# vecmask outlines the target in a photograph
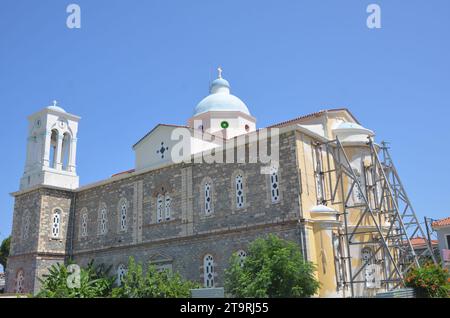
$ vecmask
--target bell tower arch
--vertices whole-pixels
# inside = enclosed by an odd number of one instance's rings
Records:
[[[79,187],[79,178],[76,172],[76,152],[78,124],[80,117],[66,112],[64,109],[58,106],[55,100],[53,104],[28,117],[29,124],[28,127],[27,150],[26,160],[24,172],[20,182],[20,190],[24,190],[39,185],[46,185],[69,189],[74,189]]]

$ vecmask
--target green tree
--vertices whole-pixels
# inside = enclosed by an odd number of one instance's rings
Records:
[[[410,269],[405,279],[407,287],[414,288],[418,297],[446,298],[450,297],[450,277],[447,269],[445,269],[441,266],[430,262],[418,268],[415,267]]]
[[[308,297],[313,295],[319,290],[319,283],[316,279],[314,274],[315,268],[313,264],[304,260],[299,250],[299,247],[295,243],[281,239],[276,236],[271,234],[266,238],[258,238],[249,245],[249,250],[243,263],[235,253],[230,260],[230,266],[225,272],[225,287],[227,292],[235,297],[268,297],[272,298],[279,297]]]
[[[105,297],[109,296],[112,290],[114,282],[114,277],[109,276],[110,267],[106,269],[104,265],[94,266],[92,260],[87,267],[80,269],[80,276],[79,287],[69,287],[68,280],[70,273],[67,266],[63,264],[54,264],[49,269],[49,273],[44,275],[42,279],[39,279],[41,283],[41,288],[37,296],[40,298],[84,298]]]
[[[199,284],[186,280],[184,280],[179,273],[172,273],[168,270],[159,271],[154,265],[149,264],[146,274],[143,273],[142,263],[136,263],[133,258],[130,258],[127,271],[120,285],[112,291],[112,297],[129,298],[185,298],[190,297],[190,289],[199,288]]]
[[[8,255],[9,257],[10,248],[11,236],[10,236],[5,239],[2,242],[0,246],[0,263],[3,267],[5,271],[6,268],[7,262]]]

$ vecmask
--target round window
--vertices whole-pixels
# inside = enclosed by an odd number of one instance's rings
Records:
[[[226,121],[222,121],[220,125],[222,127],[220,128],[227,129],[229,127],[229,123]]]

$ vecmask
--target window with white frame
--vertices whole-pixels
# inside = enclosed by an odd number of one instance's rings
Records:
[[[105,234],[107,233],[107,212],[106,207],[101,207],[100,212],[100,229],[99,227],[100,234],[104,235]]]
[[[24,274],[23,270],[19,270],[16,275],[16,284],[15,289],[16,293],[23,293],[24,291]]]
[[[82,237],[86,237],[87,235],[87,225],[88,217],[87,213],[83,213],[81,217],[81,235]]]
[[[122,231],[126,231],[127,227],[127,203],[125,200],[121,202],[120,207],[120,230]]]
[[[164,200],[164,196],[161,194],[160,193],[157,197],[157,221],[158,223],[162,222],[163,218]]]
[[[204,256],[203,264],[204,274],[204,287],[209,288],[215,287],[214,286],[214,261],[212,255],[208,254]]]
[[[279,202],[280,198],[279,181],[278,168],[276,167],[271,167],[270,174],[270,187],[271,199],[272,203],[276,203]]]
[[[236,206],[238,209],[244,207],[244,197],[243,180],[243,176],[239,174],[235,177],[236,195]]]
[[[171,198],[167,193],[165,196],[165,203],[164,207],[165,215],[165,220],[170,220],[171,218]]]
[[[57,210],[55,210],[52,216],[52,220],[51,235],[54,238],[58,238],[60,235],[60,230],[61,216],[61,212],[58,208]]]
[[[237,255],[239,259],[240,266],[243,267],[244,265],[245,260],[247,256],[247,253],[243,250],[239,250],[237,253]]]
[[[29,235],[30,216],[30,215],[28,210],[27,209],[24,213],[22,223],[22,231],[21,235],[22,239],[27,239]]]
[[[117,269],[117,285],[121,286],[120,285],[122,284],[124,277],[126,274],[126,268],[124,264],[120,264]]]
[[[210,215],[212,212],[212,201],[211,188],[211,184],[208,182],[206,182],[204,186],[204,203],[205,213],[206,215]]]

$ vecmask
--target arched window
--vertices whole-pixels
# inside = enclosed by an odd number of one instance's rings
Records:
[[[271,199],[272,203],[276,203],[279,202],[280,198],[279,183],[278,169],[277,167],[273,167],[271,168],[270,179],[270,185]]]
[[[241,268],[242,267],[243,267],[247,254],[244,250],[239,250],[237,253],[239,260]]]
[[[206,288],[210,288],[214,287],[214,261],[212,255],[208,254],[204,256],[203,264],[204,274],[204,285]]]
[[[24,274],[23,270],[19,270],[16,275],[16,284],[15,289],[16,293],[23,293],[24,291]]]
[[[102,205],[99,212],[99,233],[103,235],[107,233],[107,211],[106,206]]]
[[[22,229],[21,236],[23,240],[28,239],[29,235],[30,216],[30,215],[28,210],[26,210],[23,215],[22,222]]]
[[[87,225],[88,217],[87,213],[83,213],[81,217],[81,235],[82,237],[86,237],[87,235]]]
[[[164,201],[164,197],[162,194],[158,194],[157,199],[157,221],[158,223],[162,222],[163,218]]]
[[[204,185],[204,203],[205,213],[206,215],[210,215],[212,212],[212,201],[211,188],[211,184],[208,182],[207,181]]]
[[[124,264],[120,264],[117,269],[117,285],[121,286],[120,285],[122,284],[124,276],[126,275],[126,268]]]
[[[69,133],[67,132],[63,134],[62,148],[61,157],[62,169],[68,171],[69,169],[69,163],[70,149],[71,137]]]
[[[124,200],[123,200],[120,205],[120,230],[122,231],[126,231],[127,227],[127,202]]]
[[[51,236],[54,238],[56,238],[60,236],[60,230],[61,216],[61,212],[58,208],[57,210],[55,210],[52,216],[52,221]]]
[[[241,208],[244,207],[244,197],[243,180],[243,176],[240,174],[235,177],[236,193],[236,206],[237,208]]]
[[[170,220],[171,218],[171,198],[167,193],[165,196],[165,220]]]
[[[58,130],[54,129],[51,132],[50,144],[49,161],[50,168],[56,169],[57,159],[58,136],[59,136]]]

